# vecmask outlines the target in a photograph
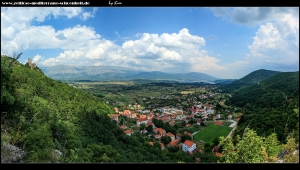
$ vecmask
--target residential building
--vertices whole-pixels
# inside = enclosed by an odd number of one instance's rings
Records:
[[[185,152],[193,152],[196,148],[196,144],[193,142],[189,140],[186,140],[182,145],[182,150]]]
[[[178,146],[178,145],[180,142],[180,140],[176,139],[174,140],[172,140],[168,145],[168,147],[177,146]]]
[[[186,131],[183,133],[191,137],[192,139],[193,137],[194,136],[190,133]]]
[[[233,119],[232,118],[232,114],[229,114],[228,117],[229,120]]]
[[[145,129],[144,129],[140,131],[142,134],[146,134],[148,131]]]
[[[169,132],[165,134],[170,137],[172,140],[172,141],[175,140],[175,135]]]
[[[114,120],[118,121],[118,118],[119,114],[113,114],[112,116],[112,120]]]
[[[140,119],[136,120],[136,121],[137,126],[141,126],[139,125],[144,123],[146,125],[148,122],[149,121],[145,118],[146,119]]]
[[[130,135],[134,133],[134,131],[132,130],[125,130],[124,133],[129,136],[132,136]]]
[[[160,135],[164,136],[166,132],[164,129],[160,128],[156,128],[155,130],[154,128],[154,132],[157,134],[161,134]]]
[[[176,135],[176,139],[181,140],[182,134],[178,133]]]

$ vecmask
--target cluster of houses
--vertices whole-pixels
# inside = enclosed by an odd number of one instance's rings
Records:
[[[181,144],[181,138],[183,134],[190,136],[193,140],[193,134],[186,131],[182,134],[178,133],[174,134],[167,132],[162,128],[157,128],[152,121],[154,118],[160,120],[165,123],[169,123],[172,126],[174,126],[175,120],[180,120],[186,122],[186,128],[191,125],[187,123],[193,118],[199,126],[203,119],[203,122],[207,120],[209,114],[214,114],[213,106],[208,104],[198,104],[188,109],[189,115],[184,114],[183,110],[174,108],[171,108],[168,106],[156,109],[157,113],[153,113],[149,110],[135,110],[137,111],[129,110],[120,111],[115,107],[114,109],[116,113],[112,115],[112,119],[118,122],[120,115],[124,116],[128,118],[132,118],[136,120],[136,124],[139,128],[143,124],[145,124],[145,127],[152,125],[153,131],[155,135],[153,136],[159,141],[157,141],[160,145],[162,150],[168,147],[179,147],[183,151],[189,153],[200,152],[195,143],[190,140],[186,140]],[[125,125],[121,125],[120,127],[126,135],[130,136],[134,133],[139,133],[146,134],[147,132],[146,128],[140,131],[135,131],[131,129]],[[161,141],[162,136],[168,136],[171,138],[171,142],[165,146]],[[218,148],[215,146],[211,152],[217,156],[223,156],[218,152]],[[213,118],[213,120],[220,119],[220,114],[216,114]],[[231,120],[233,115],[229,114],[227,119]],[[154,142],[149,142],[149,144],[153,146]],[[193,117],[197,114],[197,118]],[[198,117],[201,116],[201,118]]]
[[[114,109],[117,114],[113,114],[112,117],[113,120],[119,121],[119,115],[125,116],[128,118],[132,118],[136,120],[136,124],[139,128],[143,123],[147,127],[152,124],[153,131],[156,135],[154,137],[160,141],[163,136],[168,136],[171,138],[171,142],[165,147],[163,143],[159,142],[162,150],[166,147],[170,147],[175,146],[181,148],[183,152],[188,152],[190,153],[200,151],[196,147],[195,143],[187,139],[184,143],[179,142],[181,141],[182,134],[178,133],[177,134],[173,134],[169,132],[168,133],[162,128],[157,128],[152,121],[154,118],[160,120],[165,123],[169,123],[172,126],[174,126],[175,120],[179,120],[184,121],[187,123],[193,118],[196,120],[199,126],[202,120],[199,118],[194,118],[195,114],[202,114],[200,113],[206,114],[207,108],[212,110],[212,106],[206,105],[204,109],[196,107],[194,108],[196,112],[194,114],[192,108],[192,113],[189,115],[185,115],[181,109],[171,108],[168,106],[156,109],[158,112],[154,114],[148,110],[138,110],[136,114],[136,111],[128,110],[120,111],[115,107]],[[125,134],[129,136],[137,131],[132,130],[125,125],[121,125],[120,128],[123,129]],[[189,135],[193,139],[193,135],[190,133],[185,131],[183,134]],[[147,131],[145,128],[139,132],[143,134],[147,133]],[[153,141],[148,144],[153,145]],[[190,124],[186,124],[187,128]]]

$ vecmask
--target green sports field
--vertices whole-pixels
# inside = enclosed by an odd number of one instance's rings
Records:
[[[214,139],[217,137],[223,136],[226,137],[232,129],[231,127],[225,126],[218,126],[214,124],[209,124],[208,126],[193,136],[194,140],[201,140],[205,142],[206,143],[212,144]]]

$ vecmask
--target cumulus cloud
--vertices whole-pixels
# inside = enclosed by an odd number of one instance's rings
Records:
[[[299,17],[299,8],[297,7],[236,7],[232,8],[226,7],[213,7],[211,8],[210,8],[213,12],[215,16],[219,17],[223,17],[223,18],[239,24],[254,25],[256,25],[264,23],[272,20],[276,21],[281,20],[282,15],[290,14],[290,15]]]
[[[222,17],[226,20],[239,24],[243,24],[249,26],[254,26],[259,25],[259,29],[257,31],[253,36],[253,41],[248,47],[250,52],[245,59],[246,60],[253,65],[260,66],[263,68],[268,67],[273,68],[279,64],[292,66],[296,70],[299,66],[295,67],[295,63],[299,63],[299,7],[247,7],[243,8],[239,7],[234,8],[210,8],[213,12],[215,16]]]
[[[42,59],[42,56],[38,54],[33,58],[32,62],[35,63],[39,62],[38,61]]]
[[[200,48],[206,44],[204,38],[189,34],[188,29],[184,28],[177,33],[164,33],[160,35],[156,34],[142,33],[144,34],[139,35],[139,39],[125,41],[120,47],[111,41],[98,38],[93,41],[88,41],[91,43],[83,48],[78,48],[85,52],[80,54],[77,60],[86,61],[85,64],[96,65],[106,65],[126,67],[151,71],[157,70],[171,72],[175,70],[184,72],[193,71],[208,71],[214,69],[221,70],[225,68],[217,64],[218,60],[215,58],[207,55],[205,50],[198,51]],[[57,63],[55,64],[64,63],[71,60],[71,55],[65,52],[57,57],[55,61],[52,59],[43,63],[43,65]]]
[[[83,12],[82,17],[80,17],[84,20],[87,20],[89,18],[93,18],[97,10],[97,8],[93,8],[93,11],[91,12]]]
[[[56,59],[54,58],[50,58],[48,59],[47,59],[41,62],[42,65],[49,66],[55,66],[56,64]]]
[[[95,8],[91,11],[87,11],[82,8],[69,8],[1,8],[1,53],[8,54],[16,51],[42,49],[57,49],[64,50],[59,54],[48,58],[37,54],[33,60],[44,66],[50,66],[64,64],[89,65],[99,66],[97,65],[119,66],[152,71],[156,70],[165,71],[172,71],[176,70],[180,72],[197,71],[223,70],[227,68],[216,64],[220,61],[215,58],[207,55],[205,50],[200,50],[206,43],[205,39],[199,36],[190,34],[188,28],[183,28],[175,33],[169,33],[155,34],[145,33],[137,34],[136,40],[126,40],[122,45],[118,45],[111,41],[103,38],[91,27],[83,25],[76,25],[71,27],[58,30],[51,26],[42,24],[45,20],[61,17],[71,18],[76,17],[80,18],[84,20],[94,16],[97,9]]]
[[[40,7],[36,8],[34,7],[26,8],[22,7],[18,8],[1,8],[1,53],[6,54],[11,54],[15,51],[20,51],[41,48],[41,49],[50,48],[57,48],[66,47],[66,48],[82,46],[82,44],[76,45],[79,42],[74,42],[75,37],[79,40],[87,40],[100,37],[91,29],[85,26],[78,25],[74,27],[63,30],[57,31],[51,26],[39,25],[51,16],[55,18],[61,17],[74,18],[72,17],[82,16],[83,13],[83,9],[78,7],[74,8],[68,7],[60,7],[54,8]],[[64,46],[69,43],[69,47]]]
[[[202,51],[196,53],[194,57],[192,57],[189,59],[192,64],[191,70],[193,71],[197,71],[204,72],[208,70],[219,70],[217,71],[223,70],[227,70],[227,68],[223,66],[218,65],[218,64],[216,63],[220,61],[216,58],[209,56],[208,56],[206,51],[202,50]]]
[[[256,61],[261,61],[261,62],[265,61],[270,63],[274,63],[291,64],[295,62],[299,62],[299,47],[296,42],[289,40],[285,39],[275,26],[271,23],[268,23],[264,25],[261,25],[259,29],[256,33],[256,35],[253,39],[253,43],[252,44],[248,46],[251,52],[251,56],[255,58]]]

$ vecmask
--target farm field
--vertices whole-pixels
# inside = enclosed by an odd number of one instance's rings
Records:
[[[218,126],[214,124],[209,124],[207,127],[193,136],[194,140],[201,140],[205,142],[206,143],[212,144],[214,139],[217,137],[223,136],[226,137],[232,129],[231,127],[225,126]]]

